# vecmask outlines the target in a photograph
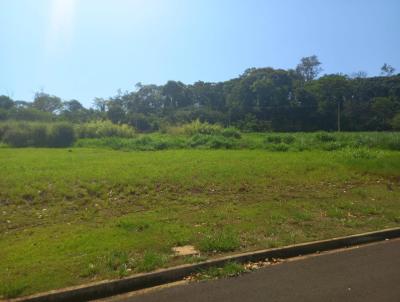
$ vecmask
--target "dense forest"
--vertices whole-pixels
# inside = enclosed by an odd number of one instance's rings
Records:
[[[169,81],[164,85],[146,85],[137,83],[133,92],[120,92],[115,96],[107,99],[97,98],[93,101],[93,108],[86,109],[78,100],[63,101],[59,97],[50,95],[43,92],[36,93],[33,102],[14,100],[7,96],[0,96],[0,120],[39,121],[68,121],[74,123],[81,123],[97,120],[109,120],[116,124],[127,124],[142,132],[158,131],[169,125],[181,125],[198,119],[204,122],[220,124],[224,126],[233,126],[245,131],[313,131],[317,130],[368,131],[382,131],[400,128],[400,74],[395,75],[393,67],[384,63],[379,77],[367,77],[363,71],[351,76],[340,74],[327,74],[320,76],[321,64],[316,56],[302,58],[296,69],[250,68],[238,77],[224,82],[212,83],[201,81],[188,85],[178,81]]]

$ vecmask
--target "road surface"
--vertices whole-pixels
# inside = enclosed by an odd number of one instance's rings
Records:
[[[348,301],[377,302],[400,302],[400,239],[363,246],[357,248],[332,252],[315,256],[310,256],[261,269],[235,278],[225,279],[181,285],[138,293],[122,295],[106,301],[143,302],[201,302],[225,301],[234,302],[259,302],[263,301],[284,302],[322,302],[337,301],[344,302]]]

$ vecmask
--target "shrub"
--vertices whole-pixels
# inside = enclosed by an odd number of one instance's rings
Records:
[[[30,145],[31,143],[31,133],[30,133],[28,128],[16,127],[10,129],[6,131],[3,137],[3,141],[13,147],[26,147]]]
[[[331,142],[325,145],[323,145],[322,149],[326,151],[334,151],[342,148],[344,146],[340,143],[336,142]]]
[[[188,142],[188,146],[194,148],[201,146],[206,146],[210,140],[210,136],[202,135],[198,134],[191,137]]]
[[[391,150],[400,151],[400,139],[398,138],[394,138],[390,141],[389,141],[387,145],[389,150]]]
[[[231,127],[229,127],[222,130],[222,134],[224,137],[240,139],[241,138],[241,134],[240,131],[235,128]]]
[[[333,134],[325,132],[318,132],[314,134],[316,139],[317,140],[321,142],[331,142],[336,141],[336,137]]]
[[[48,146],[53,147],[66,147],[70,146],[74,143],[75,139],[75,135],[74,128],[69,124],[64,123],[60,124],[56,124],[52,125],[49,135],[48,140]]]
[[[394,116],[394,117],[391,122],[393,129],[396,130],[400,131],[400,112],[398,113]]]
[[[44,124],[33,124],[31,128],[31,135],[32,145],[36,147],[44,147],[47,145],[48,141],[48,127]]]
[[[225,137],[217,136],[212,136],[208,144],[210,148],[215,149],[230,149],[234,147],[234,142],[233,142],[229,139]]]
[[[273,151],[281,152],[285,152],[289,150],[289,145],[282,143],[278,144],[276,144],[268,146],[267,147],[268,150]]]
[[[364,135],[358,135],[354,140],[353,145],[356,147],[372,147],[376,144],[376,140],[372,137]]]
[[[185,131],[183,127],[181,126],[176,126],[167,125],[163,126],[160,132],[162,133],[166,133],[172,135],[181,135],[185,133]]]
[[[286,135],[285,137],[284,135],[282,142],[283,140],[283,143],[287,144],[291,144],[295,141],[295,137],[291,135]]]
[[[6,132],[11,128],[12,128],[12,127],[11,123],[0,123],[0,140],[2,140]]]
[[[271,135],[267,136],[265,140],[267,144],[268,143],[278,144],[282,142],[282,137],[278,135]]]
[[[98,138],[111,137],[134,138],[135,134],[134,128],[128,125],[124,124],[120,125],[114,124],[110,121],[96,121],[80,125],[77,128],[78,138]]]
[[[0,132],[2,135],[2,140],[7,144],[13,147],[26,147],[30,146],[37,147],[66,147],[72,145],[75,139],[75,133],[72,125],[65,123],[56,123],[52,124],[33,122],[13,122],[0,125]]]
[[[374,159],[379,157],[379,153],[377,152],[372,151],[368,149],[362,148],[357,148],[355,149],[351,148],[347,148],[345,149],[344,149],[343,153],[347,158],[354,159]]]
[[[182,126],[185,134],[190,135],[203,134],[212,135],[217,134],[221,134],[223,129],[222,126],[215,124],[210,124],[206,122],[203,123],[198,119],[188,124],[186,124]]]

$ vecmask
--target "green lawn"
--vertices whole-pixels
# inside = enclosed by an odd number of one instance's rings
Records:
[[[272,152],[264,150],[178,150],[131,152],[79,148],[65,149],[22,149],[0,148],[0,296],[9,297],[22,295],[109,278],[114,278],[162,267],[202,260],[227,253],[279,246],[391,227],[400,226],[400,153],[395,151],[349,149],[336,151]],[[202,257],[177,258],[172,255],[171,247],[190,243],[202,251]]]

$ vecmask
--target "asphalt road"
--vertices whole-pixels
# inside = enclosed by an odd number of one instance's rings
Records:
[[[283,263],[255,271],[235,278],[181,285],[134,295],[122,297],[112,301],[147,302],[158,302],[171,301],[175,302],[220,301],[260,302],[264,301],[291,302],[295,301],[320,302],[337,301],[344,302],[349,301],[376,302],[400,302],[400,240],[392,240],[348,250],[335,252]]]

